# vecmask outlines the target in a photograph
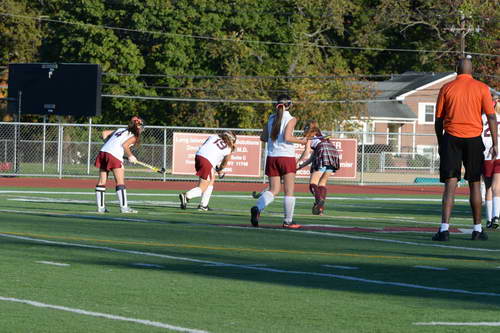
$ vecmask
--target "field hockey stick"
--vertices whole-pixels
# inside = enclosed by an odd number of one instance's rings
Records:
[[[140,161],[136,161],[136,164],[138,164],[147,168],[155,172],[161,173],[162,174],[166,172],[165,168],[158,168],[148,164]]]
[[[215,171],[217,172],[218,176],[219,179],[223,179],[225,177],[225,173],[221,173],[223,174],[219,173],[224,169],[222,168],[221,168],[218,166],[216,166]]]

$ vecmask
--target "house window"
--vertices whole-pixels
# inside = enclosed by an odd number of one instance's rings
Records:
[[[418,123],[421,124],[433,124],[435,119],[435,104],[433,103],[419,103],[418,106]]]
[[[364,123],[363,125],[363,129],[364,135],[363,140],[364,144],[374,144],[375,140],[375,133],[374,135],[375,129],[375,123],[371,122],[369,123]]]

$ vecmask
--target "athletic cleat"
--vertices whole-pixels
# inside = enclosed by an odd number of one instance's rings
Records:
[[[207,205],[207,206],[198,205],[198,210],[201,211],[212,211],[214,210]]]
[[[473,231],[472,234],[471,240],[482,240],[484,241],[488,239],[488,235],[486,234],[484,230],[480,232],[476,231]]]
[[[487,229],[491,229],[493,225],[493,223],[492,225],[493,220],[490,220],[486,222],[486,227]]]
[[[262,192],[258,192],[254,191],[252,193],[252,197],[255,199],[257,199],[261,197],[262,196]]]
[[[100,207],[97,209],[97,213],[101,213],[99,214],[105,213],[109,213],[109,211],[104,207]]]
[[[491,228],[493,229],[497,229],[499,226],[499,219],[498,217],[494,217],[491,221]]]
[[[449,231],[438,231],[432,238],[433,241],[449,241]]]
[[[185,193],[181,193],[180,195],[179,193],[180,207],[182,209],[186,209],[187,207],[188,200]]]
[[[324,209],[324,205],[325,201],[323,200],[318,200],[314,205],[312,209],[312,214],[315,215],[322,215],[322,213]]]
[[[257,206],[253,206],[251,209],[251,223],[253,227],[258,227],[259,225],[260,212]]]
[[[283,222],[283,228],[288,229],[298,229],[302,228],[302,226],[293,222],[289,223]]]
[[[138,211],[129,207],[122,207],[121,209],[121,213],[128,214],[134,214],[138,213]]]

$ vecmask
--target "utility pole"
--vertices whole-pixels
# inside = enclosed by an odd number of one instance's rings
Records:
[[[454,33],[459,33],[460,35],[460,53],[462,58],[465,58],[465,47],[466,49],[465,40],[467,35],[472,32],[476,32],[477,33],[481,31],[482,30],[478,27],[475,28],[471,26],[467,27],[466,24],[470,17],[466,17],[464,13],[460,10],[460,25],[458,28],[456,27],[445,29]]]
[[[465,16],[463,12],[461,12],[460,15],[461,15],[460,20],[460,47],[461,57],[464,58],[465,58],[465,38],[466,34],[465,23]]]

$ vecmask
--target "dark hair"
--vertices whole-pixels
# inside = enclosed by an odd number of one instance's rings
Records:
[[[305,137],[322,136],[322,133],[320,129],[319,128],[318,122],[315,120],[309,120],[304,127],[304,132],[303,134]]]
[[[292,104],[291,98],[287,95],[280,95],[277,100],[276,110],[276,114],[274,122],[272,128],[270,137],[274,141],[278,138],[281,126],[282,116],[283,118],[283,113],[285,110],[288,111]]]
[[[133,134],[136,138],[136,145],[139,144],[140,141],[141,129],[142,128],[144,124],[143,120],[139,117],[137,116],[133,116],[130,121],[128,125],[128,131]]]

